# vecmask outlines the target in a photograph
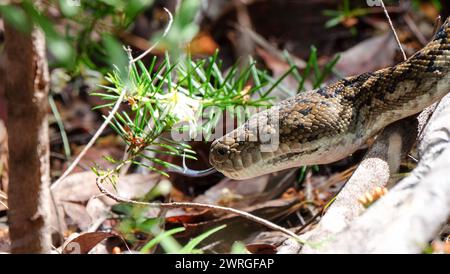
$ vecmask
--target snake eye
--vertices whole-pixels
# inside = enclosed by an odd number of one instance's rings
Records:
[[[226,152],[225,148],[221,147],[217,149],[217,153],[221,156],[225,156],[227,154],[227,150]]]
[[[213,144],[210,153],[210,160],[211,164],[217,163],[221,163],[225,162],[228,158],[229,153],[230,155],[229,147],[220,143],[221,142],[218,142]]]

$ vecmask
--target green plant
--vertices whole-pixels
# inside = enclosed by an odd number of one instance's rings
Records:
[[[440,1],[441,0],[431,0],[427,1],[421,0],[412,0],[412,5],[415,10],[419,10],[420,9],[420,5],[424,2],[431,2],[434,7],[439,11],[443,10],[442,9],[442,5]]]
[[[238,71],[237,64],[226,73],[222,72],[222,63],[216,54],[206,59],[192,60],[189,56],[174,63],[168,54],[157,67],[157,57],[153,58],[151,64],[147,67],[141,62],[133,63],[125,79],[120,75],[124,75],[118,68],[106,77],[112,86],[102,86],[106,92],[92,94],[100,97],[108,102],[96,108],[112,107],[118,99],[121,92],[126,89],[125,100],[128,104],[127,110],[121,111],[116,113],[111,126],[122,138],[128,147],[128,157],[124,160],[107,159],[121,167],[126,163],[139,165],[168,176],[163,169],[177,166],[153,156],[149,156],[145,151],[195,159],[194,153],[186,144],[163,137],[163,133],[169,132],[178,126],[178,132],[188,132],[190,137],[194,137],[198,134],[205,134],[205,140],[209,139],[211,130],[219,121],[223,111],[232,109],[238,106],[269,106],[273,98],[269,97],[271,91],[280,86],[281,80],[293,71],[294,67],[288,70],[284,76],[279,79],[273,79],[267,73],[256,68],[256,62],[250,61],[245,67]],[[216,109],[205,116],[205,110],[209,108]],[[156,165],[150,165],[138,160],[144,159]]]
[[[127,204],[119,204],[113,207],[113,209],[120,217],[120,221],[118,227],[119,231],[127,241],[134,245],[143,241],[139,238],[146,237],[146,242],[139,250],[143,253],[148,253],[155,249],[159,244],[166,253],[180,253],[184,254],[201,253],[196,247],[207,238],[213,234],[226,227],[225,225],[210,229],[191,239],[188,243],[183,246],[173,237],[175,235],[185,231],[185,227],[178,227],[165,231],[161,229],[161,224],[165,221],[160,218],[149,218],[145,217],[146,208],[137,207]]]
[[[240,242],[234,242],[231,248],[231,253],[234,254],[248,254],[250,253],[247,249],[244,243]]]
[[[350,8],[350,0],[343,0],[343,4],[339,6],[337,10],[324,10],[323,13],[325,16],[332,17],[325,24],[325,28],[331,28],[341,24],[349,28],[354,35],[356,34],[356,30],[355,26],[357,22],[357,18],[361,17],[369,13],[370,9],[368,8]]]
[[[168,253],[179,253],[177,252],[183,248],[176,242],[176,240],[171,237],[172,235],[185,231],[185,227],[179,227],[177,228],[171,229],[167,231],[161,232],[158,233],[153,239],[148,242],[141,248],[140,252],[145,253],[147,253],[156,246],[156,245],[161,244],[164,250]]]
[[[299,84],[297,91],[300,92],[305,91],[305,82],[308,80],[312,81],[312,88],[315,89],[320,87],[323,83],[326,78],[331,75],[335,66],[339,60],[340,56],[339,54],[334,57],[321,68],[320,67],[318,61],[317,49],[315,46],[311,46],[311,52],[308,59],[305,69],[301,75],[296,69],[292,71],[292,75],[295,77]],[[288,63],[294,68],[294,64],[287,52],[283,52]]]
[[[56,0],[46,1],[38,7],[33,1],[25,0],[16,5],[8,1],[0,6],[0,13],[7,22],[24,32],[29,32],[33,24],[38,26],[44,31],[49,49],[55,60],[50,63],[50,67],[64,67],[70,72],[71,76],[78,76],[83,70],[90,69],[106,72],[110,64],[109,59],[118,55],[109,55],[108,46],[112,41],[118,43],[115,37],[129,28],[135,20],[136,16],[152,5],[154,0],[110,0],[88,1],[79,1],[80,6],[73,5],[68,0]],[[54,22],[64,22],[65,30],[57,30]],[[49,10],[56,8],[60,13],[49,16]],[[123,51],[118,54],[123,56]]]
[[[223,225],[209,230],[205,232],[194,238],[180,250],[180,253],[186,254],[195,253],[201,253],[201,251],[195,249],[195,247],[207,238],[213,234],[225,228],[226,226],[227,225]]]

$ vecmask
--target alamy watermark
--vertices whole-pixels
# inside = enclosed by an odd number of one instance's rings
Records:
[[[239,106],[229,107],[224,110],[216,106],[211,106],[204,109],[198,109],[195,114],[174,125],[171,130],[171,138],[175,141],[179,142],[198,141],[213,141],[220,138],[230,132],[232,138],[237,142],[258,142],[261,151],[266,152],[272,152],[277,150],[279,145],[280,122],[279,111],[277,107],[273,107],[269,111],[268,107],[263,107]],[[237,128],[239,130],[232,131]],[[258,115],[254,116],[257,112]]]

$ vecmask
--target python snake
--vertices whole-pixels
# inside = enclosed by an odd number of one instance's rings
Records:
[[[356,151],[359,147],[389,124],[417,113],[436,102],[450,91],[450,16],[436,34],[433,40],[422,49],[405,61],[393,67],[342,79],[331,85],[311,91],[301,93],[283,101],[269,109],[256,114],[241,126],[213,142],[210,151],[210,164],[228,177],[235,179],[245,179],[293,167],[316,164],[325,164],[337,161]],[[260,138],[264,132],[278,137],[279,145],[272,151],[260,149],[269,142]]]

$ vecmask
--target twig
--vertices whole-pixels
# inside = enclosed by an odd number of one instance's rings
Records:
[[[51,189],[53,189],[61,182],[66,178],[84,156],[89,149],[90,149],[106,127],[111,121],[115,114],[119,108],[123,100],[127,90],[128,89],[124,88],[121,93],[111,112],[109,114],[107,118],[96,132],[92,138],[77,157],[56,182],[51,185]]]
[[[442,19],[440,15],[438,16],[437,17],[435,21],[433,33],[433,37],[434,39],[439,29],[442,22],[441,21]]]
[[[149,48],[143,53],[137,57],[133,59],[132,59],[130,63],[134,63],[138,61],[144,57],[149,53],[159,44],[160,40],[158,40]],[[169,21],[167,26],[163,33],[162,37],[165,37],[170,29],[172,25],[173,21],[173,17],[171,13],[168,9],[164,8],[164,10],[168,13],[169,17]]]
[[[142,202],[124,198],[114,194],[105,188],[102,184],[107,175],[102,175],[104,176],[97,177],[96,182],[97,186],[102,193],[114,200],[118,202],[128,203],[133,205],[154,207],[161,208],[171,209],[176,208],[196,208],[214,210],[225,212],[230,214],[234,214],[262,225],[271,229],[279,231],[293,238],[303,244],[306,242],[293,232],[283,227],[277,225],[271,222],[259,217],[253,215],[249,213],[232,208],[208,204],[185,202],[156,203]]]
[[[405,61],[407,60],[407,55],[406,57],[405,51],[404,51],[397,34],[390,17],[388,12],[383,1],[384,0],[380,0],[382,7],[387,18],[391,29],[395,37],[397,43],[399,47]]]

